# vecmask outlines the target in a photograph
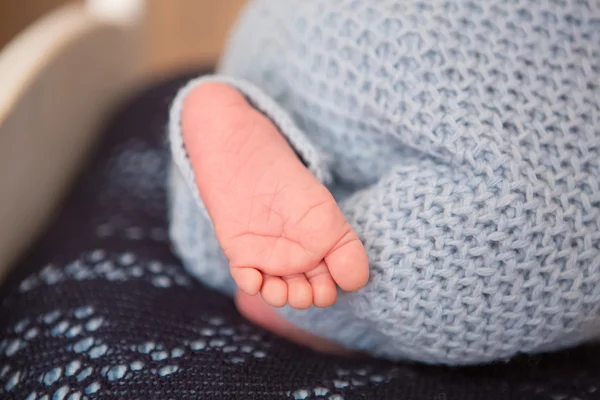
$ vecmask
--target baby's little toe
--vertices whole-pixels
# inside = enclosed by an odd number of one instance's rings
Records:
[[[233,278],[237,286],[243,291],[249,295],[253,296],[259,293],[263,284],[263,274],[254,268],[231,268],[230,271]]]
[[[281,307],[285,306],[288,300],[288,286],[282,278],[269,275],[264,275],[263,282],[261,290],[261,295],[265,302],[270,305],[274,307]]]
[[[335,303],[337,295],[337,287],[325,263],[323,261],[318,267],[305,274],[312,288],[313,294],[313,303],[316,307],[323,308],[331,306]]]
[[[301,309],[308,309],[313,303],[313,292],[312,288],[304,274],[299,274],[295,275],[289,276],[283,278],[288,287],[288,303],[292,308]]]

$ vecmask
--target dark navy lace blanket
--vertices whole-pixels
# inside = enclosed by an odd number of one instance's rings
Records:
[[[348,360],[320,355],[285,342],[248,323],[236,311],[231,300],[202,286],[187,275],[171,251],[167,237],[165,186],[168,154],[164,137],[169,104],[185,77],[152,87],[127,104],[107,128],[99,154],[82,178],[54,224],[12,274],[0,292],[0,399],[41,400],[124,399],[342,399],[471,400],[515,399],[574,400],[600,399],[600,347],[592,347],[555,355],[526,358],[507,364],[457,370],[409,365],[396,365],[370,360]]]

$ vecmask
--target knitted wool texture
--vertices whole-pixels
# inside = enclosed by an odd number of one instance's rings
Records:
[[[257,0],[250,3],[235,28],[217,76],[194,81],[181,91],[172,108],[170,136],[175,161],[171,181],[171,237],[187,268],[208,284],[231,293],[233,284],[198,195],[181,137],[179,115],[188,90],[207,80],[221,80],[241,89],[255,106],[271,118],[312,171],[331,189],[348,219],[365,244],[370,260],[371,280],[362,291],[341,295],[334,308],[303,311],[281,309],[282,315],[304,329],[346,345],[381,357],[451,364],[479,363],[510,357],[518,353],[548,351],[590,340],[600,333],[600,1],[590,0],[492,0],[481,2],[462,0],[285,0]]]

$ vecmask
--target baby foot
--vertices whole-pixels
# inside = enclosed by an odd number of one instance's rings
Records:
[[[199,86],[187,97],[182,114],[182,127],[184,139],[194,172],[199,192],[215,228],[217,238],[229,261],[232,276],[239,288],[249,295],[260,294],[270,306],[280,307],[288,303],[292,307],[302,309],[312,306],[327,307],[336,301],[337,286],[346,291],[355,291],[365,285],[368,279],[368,262],[365,250],[358,237],[346,220],[330,192],[308,171],[270,120],[252,108],[241,94],[228,85],[217,83],[206,83]]]

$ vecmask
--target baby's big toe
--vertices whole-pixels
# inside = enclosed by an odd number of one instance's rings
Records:
[[[338,243],[325,257],[325,261],[330,272],[337,285],[343,290],[348,291],[355,291],[360,289],[368,283],[369,275],[369,266],[367,253],[362,243],[354,231],[350,229],[348,232]]]

